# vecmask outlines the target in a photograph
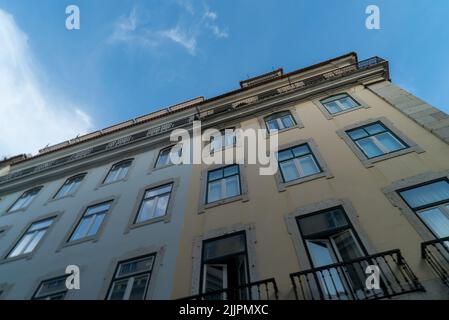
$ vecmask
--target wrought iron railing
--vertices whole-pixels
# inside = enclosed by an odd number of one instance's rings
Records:
[[[399,295],[419,291],[423,291],[424,289],[404,259],[399,249],[389,251],[363,257],[345,262],[333,264],[291,274],[290,276],[293,286],[296,299],[301,300],[367,300],[388,298]]]
[[[383,65],[388,78],[388,62],[377,56],[352,64],[338,68],[307,78],[295,81],[277,88],[244,98],[238,100],[221,106],[216,107],[213,113],[206,112],[206,113],[200,117],[206,117],[219,114],[237,108],[264,101],[277,96],[297,90],[302,90],[327,82],[331,81],[363,71]]]
[[[421,245],[422,258],[426,260],[426,261],[440,278],[445,285],[449,286],[449,237],[444,237],[446,238],[441,238],[424,242]]]
[[[278,300],[278,290],[276,282],[274,278],[253,282],[236,287],[234,287],[203,293],[183,298],[180,300]]]

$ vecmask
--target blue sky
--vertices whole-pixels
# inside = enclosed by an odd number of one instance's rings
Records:
[[[238,81],[281,67],[289,71],[354,51],[363,59],[377,55],[390,60],[392,81],[439,108],[449,113],[449,103],[445,96],[449,88],[449,29],[446,22],[449,1],[443,0],[369,0],[258,1],[252,0],[163,0],[39,0],[0,0],[0,155],[35,152],[41,147],[119,122],[198,96],[210,97],[238,88]],[[68,31],[65,27],[65,7],[71,4],[79,5],[81,16],[81,30]],[[381,30],[369,30],[365,28],[365,9],[370,3],[380,7]]]

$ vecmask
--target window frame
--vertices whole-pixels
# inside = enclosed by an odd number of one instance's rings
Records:
[[[243,255],[246,260],[245,271],[247,279],[247,283],[251,283],[251,276],[249,263],[248,246],[248,241],[247,237],[246,230],[242,230],[230,233],[229,233],[215,237],[209,238],[202,240],[201,247],[201,254],[200,261],[201,259],[200,272],[200,277],[199,281],[198,294],[202,294],[204,290],[204,268],[205,264],[213,264],[216,259],[220,259]],[[206,260],[204,258],[204,254],[205,244],[216,241],[220,241],[220,240],[233,237],[238,235],[243,235],[244,245],[244,251],[237,252],[218,258]]]
[[[285,215],[285,220],[287,227],[287,229],[293,240],[294,247],[297,255],[300,270],[307,270],[313,267],[309,254],[298,225],[297,219],[305,217],[322,212],[325,212],[335,208],[341,207],[346,216],[348,223],[353,228],[354,234],[359,242],[364,248],[363,252],[368,255],[376,253],[376,249],[364,229],[360,223],[357,212],[353,206],[350,200],[345,198],[341,199],[336,199],[333,198],[296,208],[294,211]],[[303,257],[307,257],[307,259],[303,259]]]
[[[62,301],[63,300],[67,297],[68,290],[66,287],[65,290],[58,291],[54,293],[45,295],[41,297],[36,297],[37,294],[41,288],[43,284],[43,283],[56,280],[63,279],[67,279],[69,275],[62,275],[58,276],[49,278],[39,281],[39,283],[34,292],[31,298],[31,300],[47,300],[46,298],[56,295],[64,294]]]
[[[127,180],[130,174],[130,171],[135,160],[134,158],[128,158],[130,159],[125,159],[115,163],[111,165],[109,169],[102,179],[100,185],[98,186],[105,186]],[[113,170],[114,168],[128,162],[130,163],[128,167],[128,169],[125,176],[119,179],[108,182],[106,182],[106,181]]]
[[[68,239],[68,243],[84,242],[96,237],[102,227],[104,222],[112,207],[112,200],[108,201],[100,202],[99,203],[86,207],[86,209],[73,230]],[[95,216],[90,223],[89,227],[86,231],[86,235],[76,239],[72,239],[78,229],[83,221],[89,218],[86,218],[91,216]],[[104,216],[95,234],[89,235],[88,234],[93,223],[99,215],[104,215]],[[89,209],[101,206],[106,204],[110,204],[107,210],[97,212],[87,215]]]
[[[380,117],[378,118],[372,118],[356,123],[350,125],[337,131],[336,133],[348,146],[362,163],[367,168],[374,166],[375,163],[410,153],[415,152],[419,154],[425,152],[423,149],[394,126],[392,122],[385,117]],[[377,123],[379,121],[386,130],[391,132],[395,137],[404,143],[407,147],[385,154],[372,158],[368,158],[362,150],[352,139],[347,132],[362,127]]]
[[[76,217],[75,221],[67,232],[61,243],[56,251],[57,252],[61,251],[63,248],[72,246],[87,242],[97,242],[101,237],[104,231],[108,221],[110,217],[113,213],[113,211],[119,199],[119,196],[112,196],[104,198],[95,200],[83,206]],[[108,202],[112,202],[96,234],[86,237],[81,238],[76,240],[70,241],[71,238],[77,228],[83,217],[88,208]]]
[[[205,212],[205,210],[211,208],[222,205],[237,201],[245,202],[249,201],[247,181],[246,174],[246,164],[242,164],[234,163],[236,164],[229,165],[217,164],[206,167],[202,170],[200,179],[201,183],[200,190],[200,195],[198,207],[198,213],[200,214]],[[207,204],[208,172],[213,171],[219,169],[223,169],[237,164],[240,176],[239,178],[240,182],[240,195],[234,196],[216,201]]]
[[[268,123],[270,121],[276,121],[277,126],[279,127],[280,123],[284,127],[277,130],[278,133],[295,127],[298,125],[290,110],[281,110],[283,111],[278,111],[272,114],[265,117],[264,116],[265,125],[269,134],[271,134],[275,131],[270,130]],[[293,125],[289,127],[285,127],[282,118],[286,116],[289,116],[290,119],[293,123]]]
[[[205,202],[207,204],[212,204],[212,203],[225,200],[229,198],[240,196],[242,192],[240,174],[240,169],[238,165],[236,164],[232,164],[234,165],[229,165],[219,168],[211,170],[208,171],[207,176],[206,194],[205,197],[206,197]],[[230,178],[235,176],[239,177],[238,178],[238,186],[239,194],[231,196],[226,196],[226,178]],[[220,198],[217,200],[209,202],[208,198],[209,194],[209,187],[210,183],[213,183],[217,181],[220,181]],[[224,170],[231,167],[236,167],[237,169],[237,173],[232,174],[228,176],[224,176]],[[212,180],[210,180],[210,175],[212,172],[216,172],[217,171],[223,171],[222,176],[223,177]]]
[[[0,264],[14,261],[24,259],[30,259],[38,252],[40,248],[43,244],[52,230],[54,228],[63,212],[54,212],[52,213],[38,217],[32,221],[27,224],[21,231],[5,252],[1,259]],[[21,240],[25,235],[32,225],[39,222],[47,220],[48,219],[53,219],[51,225],[47,228],[45,233],[39,241],[31,252],[18,255],[14,257],[9,257],[10,253],[12,253]]]
[[[271,108],[268,112],[264,112],[261,116],[258,117],[258,121],[261,128],[266,130],[266,136],[268,136],[275,133],[272,130],[271,133],[266,123],[266,119],[277,114],[287,112],[289,113],[295,124],[294,126],[276,131],[277,134],[285,132],[291,130],[304,128],[304,125],[299,116],[296,108],[297,102],[288,107],[283,106],[283,108],[275,107],[277,108]]]
[[[328,166],[318,149],[317,145],[313,139],[307,139],[301,140],[279,146],[278,152],[303,145],[308,145],[310,152],[314,159],[316,164],[321,171],[307,176],[301,177],[297,179],[286,182],[284,182],[283,176],[278,161],[278,169],[274,177],[277,186],[278,192],[284,192],[287,188],[295,185],[300,184],[317,179],[322,178],[330,179],[334,177]]]
[[[34,187],[26,190],[27,191],[22,192],[20,196],[9,206],[5,213],[6,214],[10,214],[18,212],[25,211],[29,208],[39,194],[43,188],[43,185],[39,185],[41,186]],[[16,204],[25,194],[30,192],[34,190],[37,190],[36,194],[33,197],[29,203],[24,207],[23,206],[17,209],[13,210],[12,209]]]
[[[181,180],[180,177],[176,177],[159,181],[145,186],[141,188],[136,196],[134,206],[132,210],[128,223],[125,228],[124,233],[125,234],[129,233],[132,229],[134,229],[156,223],[161,222],[168,223],[170,222],[175,209],[178,188],[179,188]],[[149,190],[167,185],[172,183],[172,188],[167,207],[166,212],[164,216],[152,218],[142,222],[136,223],[137,219],[140,209],[142,203],[146,192]]]
[[[150,172],[156,170],[163,169],[174,165],[176,165],[172,163],[168,157],[168,163],[158,166],[158,163],[161,155],[164,151],[169,150],[170,150],[169,154],[170,154],[172,149],[177,145],[175,144],[172,145],[163,147],[158,150],[155,156],[150,168]],[[182,149],[180,149],[181,155],[182,157]]]
[[[214,139],[214,136],[212,135],[207,143],[207,145],[209,149],[209,153],[211,154],[222,151],[229,148],[233,148],[237,146],[238,138],[237,131],[236,133],[237,127],[235,126],[232,126],[228,127],[222,128],[218,130],[220,133],[220,146],[216,148],[212,148]],[[228,144],[226,143],[227,139],[226,130],[232,130],[233,132],[233,142],[232,144]]]
[[[326,93],[318,95],[320,96],[312,101],[318,108],[320,110],[327,120],[331,120],[335,117],[358,110],[371,108],[370,106],[364,102],[362,98],[357,94],[356,90],[352,89],[353,90],[349,89],[344,91],[330,91]],[[322,101],[342,94],[345,94],[358,104],[358,106],[353,108],[343,110],[337,113],[331,113],[322,102]]]
[[[70,177],[66,179],[62,185],[59,188],[50,200],[51,201],[55,201],[63,199],[69,197],[74,197],[79,190],[81,185],[86,177],[87,176],[87,172],[85,172],[83,173],[77,174]],[[62,189],[67,183],[67,182],[76,178],[81,177],[82,175],[82,178],[75,190],[70,193],[60,197],[58,197],[58,195]]]
[[[410,186],[396,190],[396,193],[407,207],[416,217],[420,222],[428,231],[432,235],[434,239],[439,239],[439,238],[426,222],[422,218],[419,213],[423,211],[444,206],[443,213],[449,220],[449,209],[446,207],[449,206],[449,198],[447,199],[428,204],[414,208],[410,205],[401,193],[410,190],[418,188],[424,186],[433,184],[441,181],[445,181],[449,186],[449,177],[440,177],[442,178],[435,179]]]
[[[129,280],[135,277],[148,274],[148,280],[143,297],[143,300],[147,300],[152,278],[154,273],[157,260],[157,252],[151,253],[126,259],[127,260],[121,260],[116,262],[112,277],[109,282],[109,285],[104,299],[109,300],[112,290],[114,282],[123,280],[128,279],[127,287],[129,284]],[[119,277],[117,274],[121,265],[130,262],[140,260],[147,258],[148,257],[153,257],[151,269],[148,271],[143,271],[136,273],[132,273],[131,275]],[[125,299],[128,300],[130,299]]]
[[[345,112],[351,111],[353,110],[361,107],[361,104],[348,93],[346,92],[341,92],[343,93],[338,93],[328,96],[324,98],[320,99],[320,102],[323,106],[330,114],[334,116]],[[342,98],[348,98],[354,102],[356,106],[347,109],[343,109],[340,105],[342,104],[339,100],[343,99]],[[340,111],[335,112],[331,112],[326,105],[326,104],[332,102],[336,102],[336,103],[340,109]],[[324,101],[324,100],[328,100],[333,98],[335,99],[325,102]],[[338,96],[344,96],[344,97],[337,99]]]

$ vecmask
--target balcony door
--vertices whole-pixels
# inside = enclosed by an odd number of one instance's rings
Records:
[[[238,233],[233,235],[205,241],[203,244],[202,265],[202,293],[206,294],[205,299],[218,300],[224,300],[229,299],[234,300],[243,299],[247,299],[249,293],[247,289],[238,287],[243,286],[249,282],[246,244],[246,238],[244,233]]]
[[[298,224],[306,246],[313,268],[318,269],[315,273],[315,279],[324,298],[342,300],[353,299],[359,297],[359,291],[364,291],[365,279],[366,276],[364,272],[366,263],[345,263],[364,256],[365,252],[363,247],[349,222],[343,209],[339,207],[298,219]]]

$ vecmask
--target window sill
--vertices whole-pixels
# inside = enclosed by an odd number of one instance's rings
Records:
[[[112,185],[118,183],[122,182],[126,182],[128,179],[128,177],[124,177],[126,178],[122,178],[122,179],[107,183],[103,183],[97,186],[94,190],[98,190],[98,189]]]
[[[0,259],[0,264],[5,264],[5,263],[17,261],[22,260],[30,260],[32,258],[33,252],[25,254],[23,254],[15,257],[9,258],[6,257],[1,260]]]
[[[129,233],[131,230],[146,226],[157,223],[162,222],[167,223],[171,220],[170,219],[169,215],[166,214],[166,215],[159,217],[154,218],[144,221],[138,223],[134,223],[127,226],[124,233],[125,234]]]
[[[205,210],[215,207],[223,205],[234,202],[239,201],[245,202],[249,200],[247,198],[245,195],[241,194],[241,195],[236,196],[223,199],[209,203],[203,204],[200,208],[199,213],[201,213],[205,212]]]
[[[423,149],[418,146],[412,146],[414,147],[410,147],[393,152],[376,157],[372,158],[367,158],[361,159],[361,160],[365,167],[370,168],[368,167],[373,167],[375,163],[383,161],[400,156],[414,152],[418,153],[419,154],[425,152]]]
[[[57,252],[61,251],[64,248],[73,246],[87,242],[96,242],[99,240],[97,236],[95,235],[96,236],[91,236],[87,237],[72,241],[67,242],[67,241],[62,244],[56,251]]]
[[[287,188],[292,186],[295,185],[300,184],[314,180],[325,177],[326,179],[330,179],[334,176],[328,172],[324,171],[318,173],[294,180],[287,182],[282,182],[278,183],[278,191],[281,192],[286,191]]]

